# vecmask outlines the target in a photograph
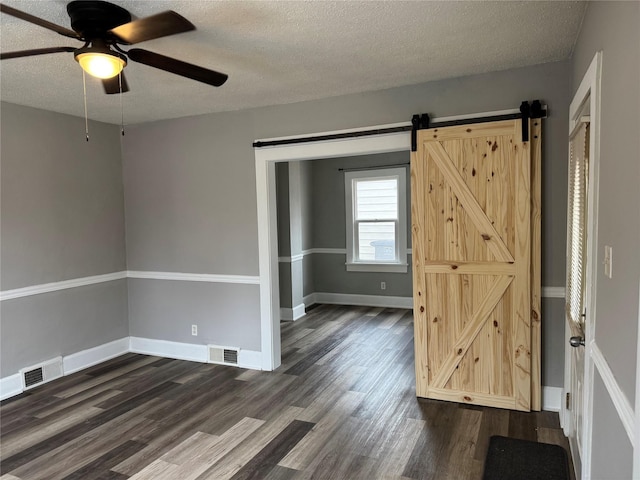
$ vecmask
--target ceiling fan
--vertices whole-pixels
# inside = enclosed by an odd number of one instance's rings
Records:
[[[85,42],[81,48],[62,46],[0,53],[0,60],[63,52],[73,52],[75,59],[86,72],[101,79],[106,93],[115,94],[128,91],[128,87],[122,71],[128,60],[140,63],[217,87],[225,83],[228,75],[139,48],[132,48],[126,51],[119,45],[130,45],[196,29],[193,24],[174,11],[167,11],[133,21],[130,13],[121,7],[105,1],[95,0],[74,0],[67,5],[67,11],[70,17],[72,30],[0,3],[0,12],[51,30],[67,37]]]

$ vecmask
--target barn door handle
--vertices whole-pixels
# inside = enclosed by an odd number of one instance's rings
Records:
[[[572,336],[570,339],[570,345],[575,348],[586,345],[585,344],[584,337],[578,336]]]

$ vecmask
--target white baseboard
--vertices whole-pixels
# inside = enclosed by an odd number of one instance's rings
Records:
[[[288,321],[293,321],[297,320],[301,318],[306,314],[305,308],[305,303],[302,303],[293,308],[280,308],[280,316],[281,320]]]
[[[176,359],[207,363],[208,357],[207,345],[192,344],[162,340],[134,337],[130,337],[130,352]],[[262,354],[258,351],[240,349],[238,356],[238,367],[257,370],[261,370],[262,360]]]
[[[68,375],[90,367],[106,361],[129,352],[129,337],[125,337],[120,339],[82,351],[63,357],[63,374]]]
[[[206,363],[208,359],[207,345],[192,344],[136,337],[125,337],[117,340],[63,357],[63,374],[66,376],[106,361],[129,352]],[[0,401],[23,393],[22,376],[18,373],[7,377],[0,378]],[[240,349],[238,356],[238,367],[256,370],[262,370],[262,352]]]
[[[386,296],[370,295],[346,294],[333,293],[316,292],[304,298],[305,304],[312,304],[307,302],[307,299],[314,301],[311,303],[319,303],[345,305],[368,306],[373,307],[396,308],[404,308],[409,309],[413,308],[413,297],[407,297]]]
[[[316,294],[314,293],[312,293],[303,297],[303,303],[307,306],[313,305],[317,303]]]
[[[551,287],[547,286],[541,288],[541,296],[544,298],[560,298],[565,299],[565,287]]]
[[[62,357],[62,363],[63,375],[66,376],[106,361],[129,352],[129,337],[125,337],[120,339],[101,345]],[[20,373],[0,379],[0,401],[19,394],[23,392],[22,379]]]
[[[243,368],[254,370],[262,370],[262,354],[260,351],[256,351],[240,349],[238,356],[238,367]]]
[[[208,359],[207,346],[205,345],[190,344],[170,341],[135,337],[130,337],[130,352],[176,359],[206,363]]]
[[[562,403],[563,388],[557,387],[543,386],[542,395],[542,409],[545,411],[560,412]]]
[[[0,378],[0,400],[4,400],[13,396],[18,395],[23,392],[23,389],[21,375],[18,373],[8,377]]]

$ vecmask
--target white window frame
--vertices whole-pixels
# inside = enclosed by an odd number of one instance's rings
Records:
[[[347,271],[405,273],[407,272],[407,216],[406,193],[406,167],[398,168],[385,168],[345,172],[345,199],[346,221],[346,244],[347,256],[346,267]],[[398,178],[398,216],[396,228],[395,255],[396,261],[358,261],[356,256],[358,239],[357,228],[358,224],[355,220],[354,208],[355,198],[355,193],[353,188],[354,180],[371,179],[376,178],[383,179]],[[379,221],[391,221],[386,218]]]

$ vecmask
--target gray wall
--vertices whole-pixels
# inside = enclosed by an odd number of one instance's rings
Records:
[[[393,165],[409,164],[410,156],[408,151],[382,154],[315,160],[311,162],[312,174],[312,184],[309,194],[312,198],[313,248],[346,248],[346,217],[344,172],[339,169],[353,169],[386,165]],[[317,292],[408,297],[412,297],[412,274],[410,266],[407,273],[384,273],[346,272],[346,256],[341,254],[314,254],[312,263],[314,283]],[[407,247],[411,248],[410,207],[410,180],[409,169],[407,165],[406,205],[407,209]],[[381,290],[380,281],[385,281],[387,285],[386,290]],[[406,260],[411,264],[411,256]]]
[[[291,234],[291,223],[289,203],[289,174],[288,163],[284,162],[276,164],[276,194],[277,216],[278,252],[279,257],[291,257],[291,252],[290,236]],[[281,308],[292,308],[292,286],[290,262],[279,262],[279,296]]]
[[[250,330],[242,327],[259,315],[259,285],[253,285],[138,279],[129,279],[129,296],[130,330],[132,336],[195,344],[215,344],[225,346],[241,346],[245,349],[259,351],[261,343],[259,329]],[[191,324],[198,324],[198,337],[191,336]]]
[[[290,237],[290,229],[291,222],[289,204],[289,164],[286,162],[276,163],[276,194],[277,216],[278,242],[278,256],[290,256],[291,252]]]
[[[565,302],[564,298],[542,298],[541,307],[542,320],[543,324],[542,331],[542,342],[541,375],[543,385],[547,386],[564,387],[564,349],[565,345],[564,326],[564,320]]]
[[[540,98],[549,105],[551,117],[544,122],[543,285],[563,286],[565,265],[567,114],[570,95],[570,66],[567,61],[549,64],[307,102],[164,121],[130,127],[123,142],[128,269],[204,273],[258,275],[255,169],[252,143],[255,139],[408,121],[414,113],[426,112],[438,117],[482,111],[517,108],[522,100]],[[237,330],[259,332],[260,322],[256,317],[219,319],[226,336],[235,336]],[[152,318],[140,316],[131,308],[131,328],[154,332],[155,338],[169,338],[170,332]],[[563,310],[547,312],[544,328],[546,335],[564,335]],[[239,298],[257,305],[258,290],[250,297],[240,285],[231,285],[228,300],[234,302]],[[562,371],[563,351],[545,352],[545,360],[558,372]],[[175,318],[180,332],[190,331],[191,319]],[[247,339],[236,345],[247,349],[253,343]],[[138,301],[132,288],[129,299],[132,304]]]
[[[11,289],[125,270],[125,251],[122,167],[120,153],[120,132],[117,126],[90,121],[90,142],[85,141],[83,119],[31,108],[1,103],[1,246],[0,253],[2,291]],[[1,340],[0,377],[16,374],[19,369],[57,356],[75,353],[128,335],[126,279],[102,284],[2,301],[0,315]]]
[[[2,239],[1,250],[2,262],[1,283],[4,290],[124,270],[125,266],[122,171],[120,156],[119,127],[96,122],[90,122],[90,142],[85,141],[83,119],[11,104],[3,103],[1,108],[2,216]]]
[[[312,167],[312,162],[306,161],[298,162],[300,165],[300,189],[301,193],[300,204],[300,209],[302,218],[301,227],[302,251],[314,248],[313,237],[314,228],[313,205],[313,197],[308,193],[312,191],[313,174]]]
[[[65,356],[129,336],[127,297],[127,279],[113,281],[3,301],[0,305],[1,324],[0,347],[1,351],[0,374],[2,378],[15,374],[22,368],[46,361],[58,356]]]
[[[618,480],[627,480],[633,478],[632,472],[633,468],[633,447],[629,441],[625,441],[627,434],[614,405],[599,374],[596,372],[594,376],[594,403],[593,408],[594,412],[593,425],[593,449],[591,478],[595,479]]]
[[[572,63],[573,82],[572,93],[576,90],[596,52],[603,51],[602,75],[601,121],[598,220],[596,295],[596,342],[607,361],[620,387],[633,406],[635,398],[636,352],[638,320],[640,256],[637,249],[640,244],[640,216],[638,210],[640,203],[640,134],[640,2],[590,2],[576,47]],[[594,449],[592,461],[594,472],[606,472],[608,478],[628,478],[631,452],[624,430],[608,422],[616,415],[611,413],[611,401],[602,385],[594,391]],[[605,245],[613,246],[613,279],[605,278],[601,261]],[[620,456],[624,456],[626,461],[614,462]],[[605,405],[607,409],[598,409],[598,405]]]
[[[252,275],[258,275],[257,233],[254,159],[246,113],[227,113],[139,125],[129,127],[122,143],[126,212],[127,263],[129,270],[198,273]]]
[[[258,276],[257,232],[254,157],[246,123],[248,114],[227,113],[133,126],[128,129],[122,148],[125,191],[127,260],[129,270]],[[205,344],[211,343],[260,351],[259,304],[259,290],[257,285],[187,282],[146,279],[129,282],[130,327],[132,335],[155,339]],[[199,337],[191,336],[191,324],[198,324]]]
[[[302,221],[301,225],[302,243],[302,251],[311,249],[314,245],[313,240],[314,223],[313,208],[313,195],[309,195],[313,187],[313,179],[312,162],[306,161],[300,162],[301,202],[301,209]],[[305,256],[301,264],[303,281],[302,290],[302,298],[316,292],[312,256]]]

